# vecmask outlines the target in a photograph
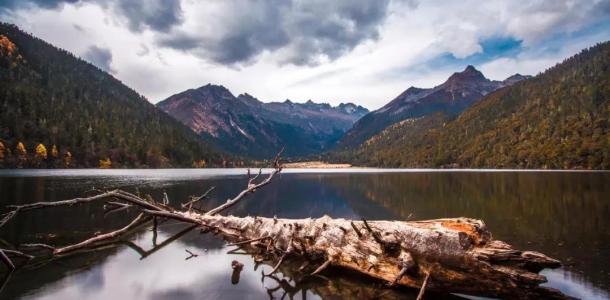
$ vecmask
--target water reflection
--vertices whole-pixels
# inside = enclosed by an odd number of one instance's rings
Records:
[[[421,173],[282,174],[277,180],[231,210],[231,214],[273,216],[294,218],[317,217],[327,214],[333,217],[380,219],[421,219],[465,216],[484,219],[496,237],[522,248],[538,250],[566,262],[564,269],[545,272],[551,285],[569,294],[587,299],[609,299],[610,266],[606,264],[610,251],[610,222],[607,217],[610,212],[610,173],[519,173],[511,172]],[[144,256],[132,247],[122,246],[73,257],[32,270],[23,270],[14,274],[2,293],[2,298],[107,299],[111,297],[149,299],[173,298],[182,299],[266,299],[269,295],[313,299],[324,298],[339,299],[364,298],[400,299],[416,298],[413,291],[387,289],[368,279],[343,273],[329,275],[327,279],[304,279],[287,264],[276,277],[261,281],[261,268],[267,272],[272,268],[265,265],[255,271],[253,259],[249,256],[228,254],[223,242],[212,235],[192,231],[165,247]],[[174,205],[186,201],[190,195],[202,194],[211,186],[217,186],[211,198],[203,203],[204,208],[213,208],[246,185],[245,177],[222,174],[200,176],[190,180],[181,173],[174,176],[100,176],[54,177],[0,176],[1,204],[59,200],[79,196],[91,188],[122,188],[159,197],[166,191]],[[0,234],[5,240],[15,243],[42,241],[58,245],[79,241],[95,232],[118,228],[129,222],[130,217],[123,214],[112,214],[104,217],[100,206],[93,205],[32,212],[21,216],[7,224]],[[130,240],[144,251],[154,249],[152,232],[146,228]],[[184,224],[162,224],[157,239],[157,245],[184,229]],[[231,263],[235,259],[245,265],[238,285],[231,284]],[[195,252],[200,256],[187,260],[185,249]]]

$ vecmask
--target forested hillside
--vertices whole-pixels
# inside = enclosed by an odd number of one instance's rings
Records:
[[[502,87],[508,86],[530,77],[516,74],[502,81],[491,80],[487,78],[473,66],[469,65],[463,71],[454,73],[443,83],[432,88],[424,88],[410,87],[394,99],[381,108],[370,113],[358,120],[339,142],[337,149],[353,149],[389,126],[409,118],[416,118],[440,112],[452,115],[458,114],[478,101],[486,95]]]
[[[56,48],[41,40],[23,32],[13,25],[1,23],[0,31],[0,167],[154,167],[218,165],[223,164],[224,158],[213,150],[194,133],[150,103],[143,97],[107,73],[61,49]]]
[[[515,168],[596,169],[610,169],[610,50],[610,42],[605,42],[585,50],[531,79],[525,80],[490,94],[456,117],[447,117],[440,114],[405,121],[387,128],[355,149],[332,154],[331,159],[338,161],[351,161],[357,164],[376,166],[409,167]]]

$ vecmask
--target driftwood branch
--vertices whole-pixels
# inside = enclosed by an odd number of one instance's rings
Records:
[[[212,187],[208,189],[205,193],[200,196],[196,197],[191,197],[193,198],[189,201],[185,203],[181,204],[182,209],[187,208],[190,210],[191,210],[193,205],[197,203],[199,201],[208,197],[208,196],[215,188],[213,185]]]
[[[315,219],[293,219],[225,216],[220,214],[243,200],[245,196],[268,184],[282,169],[278,155],[273,162],[274,169],[263,179],[258,179],[263,175],[249,176],[247,187],[225,203],[205,213],[174,209],[167,204],[119,190],[104,192],[94,196],[54,202],[42,202],[11,207],[0,222],[0,227],[20,213],[35,209],[69,206],[97,201],[112,201],[127,205],[140,212],[139,216],[123,228],[93,237],[77,244],[63,247],[36,247],[41,249],[52,250],[53,255],[70,254],[89,248],[100,248],[120,244],[114,240],[118,237],[126,236],[140,225],[156,218],[191,224],[186,229],[146,252],[133,243],[122,242],[135,250],[144,258],[195,228],[210,230],[226,239],[232,245],[239,246],[249,254],[268,260],[278,259],[269,275],[276,272],[293,258],[314,262],[324,261],[312,274],[319,277],[328,267],[348,269],[385,281],[394,286],[405,286],[419,289],[422,296],[426,290],[441,293],[459,293],[480,296],[518,299],[569,298],[558,291],[539,285],[547,280],[537,273],[544,268],[557,268],[561,262],[537,252],[517,250],[502,242],[494,240],[482,221],[466,218],[444,219],[421,221],[382,221],[333,219],[327,216]],[[197,201],[183,204],[181,208],[191,207]]]
[[[73,245],[71,245],[56,249],[53,251],[55,255],[59,255],[67,252],[74,251],[79,249],[86,248],[98,242],[109,240],[117,237],[127,232],[131,229],[139,225],[140,222],[147,222],[151,219],[145,216],[141,213],[133,220],[126,226],[118,230],[113,231],[105,234],[101,234],[81,242]]]
[[[274,167],[273,171],[269,174],[267,178],[258,183],[254,183],[253,179],[256,179],[259,175],[249,180],[247,188],[239,193],[238,195],[231,199],[229,199],[223,204],[207,212],[205,215],[212,216],[217,214],[231,207],[236,204],[241,200],[247,195],[264,186],[270,183],[275,174],[279,173],[282,169],[279,162],[280,156],[283,151],[283,148],[275,158],[273,163]]]

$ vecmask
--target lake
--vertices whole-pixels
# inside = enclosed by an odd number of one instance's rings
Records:
[[[227,213],[240,216],[253,215],[272,217],[299,218],[328,216],[361,219],[416,220],[462,216],[484,220],[494,237],[518,248],[539,251],[562,261],[565,265],[559,269],[542,271],[549,281],[546,285],[557,288],[569,295],[585,299],[610,299],[610,172],[474,171],[387,170],[371,169],[311,170],[286,169],[273,182],[241,202]],[[347,272],[329,270],[325,277],[294,281],[288,265],[274,278],[262,278],[261,271],[269,272],[273,266],[263,265],[256,267],[250,255],[226,253],[231,249],[219,237],[197,231],[184,232],[186,225],[167,222],[161,224],[157,235],[145,227],[129,238],[125,245],[70,257],[15,272],[0,293],[0,299],[266,299],[272,296],[305,299],[415,299],[417,291],[406,289],[386,289],[382,283]],[[175,206],[215,185],[211,198],[203,203],[203,209],[215,207],[244,188],[247,180],[243,169],[173,170],[0,170],[0,207],[9,204],[60,200],[81,196],[93,188],[102,189],[121,188],[135,193],[148,194],[159,200],[165,191]],[[101,205],[82,205],[23,213],[0,229],[1,239],[14,244],[38,242],[60,245],[77,242],[95,233],[122,227],[134,217],[130,212],[104,215]],[[238,283],[232,283],[231,263],[234,259],[245,265]],[[197,257],[186,260],[189,255],[186,250],[196,253]],[[164,245],[152,252],[154,245]]]

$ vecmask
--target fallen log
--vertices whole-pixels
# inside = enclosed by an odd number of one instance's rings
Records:
[[[52,250],[51,255],[66,255],[72,251],[109,244],[137,225],[155,219],[170,219],[191,224],[190,230],[197,227],[219,234],[235,247],[239,247],[255,256],[262,256],[276,262],[271,272],[263,275],[270,276],[281,268],[282,264],[292,258],[305,260],[317,268],[309,275],[316,276],[330,267],[348,269],[387,282],[389,286],[405,286],[419,289],[419,297],[423,296],[426,290],[438,293],[457,293],[481,296],[517,299],[564,299],[571,298],[556,290],[540,286],[547,279],[537,273],[542,269],[559,267],[561,262],[537,252],[516,250],[506,243],[495,240],[482,221],[468,218],[441,219],[421,221],[377,221],[334,219],[327,216],[314,219],[293,219],[250,217],[238,217],[220,214],[271,181],[275,174],[281,171],[278,155],[274,161],[274,168],[265,179],[255,182],[261,174],[249,178],[246,188],[225,203],[205,213],[192,210],[193,199],[180,206],[187,210],[179,210],[162,203],[119,190],[110,191],[86,198],[13,206],[0,222],[0,226],[21,213],[35,209],[102,201],[139,210],[140,215],[125,227],[111,232],[98,235],[79,243],[58,248],[44,245]]]

